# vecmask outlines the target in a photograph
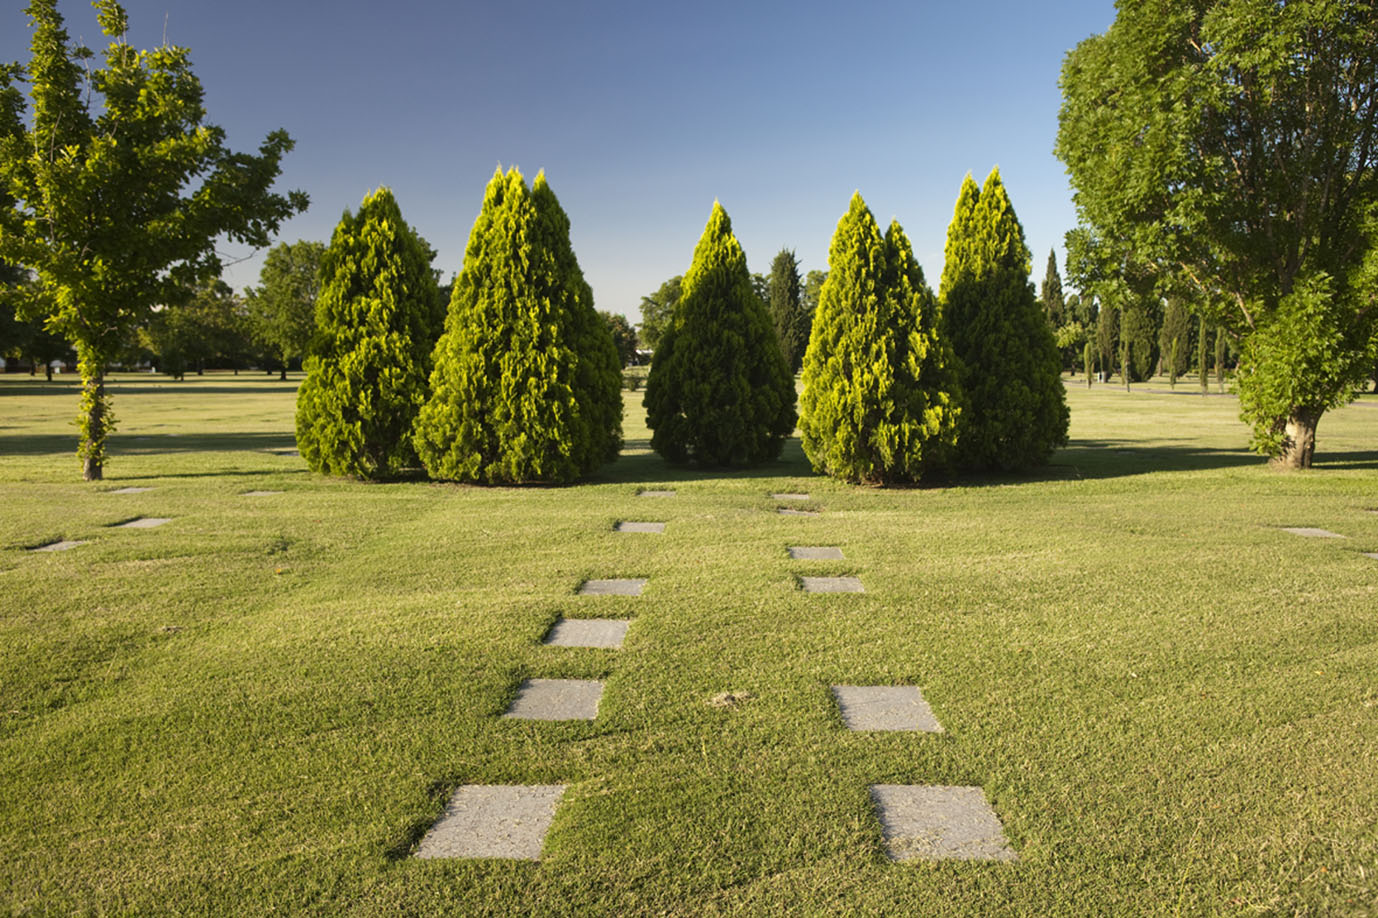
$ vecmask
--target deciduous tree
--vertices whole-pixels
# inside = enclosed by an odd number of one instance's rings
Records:
[[[280,379],[286,380],[288,364],[294,358],[304,358],[315,328],[315,305],[320,292],[319,272],[325,245],[315,241],[300,240],[294,244],[280,243],[268,251],[260,273],[259,286],[246,291],[246,306],[254,337],[281,365]]]
[[[55,0],[31,0],[26,9],[33,28],[29,65],[0,68],[0,183],[12,205],[0,210],[0,258],[33,270],[42,289],[48,324],[75,345],[82,378],[79,452],[86,480],[101,479],[114,420],[104,382],[107,363],[127,344],[155,305],[172,301],[184,287],[221,274],[215,243],[220,237],[252,246],[265,246],[282,220],[307,207],[304,193],[275,194],[271,190],[293,141],[282,130],[270,133],[256,155],[231,152],[222,129],[206,123],[202,87],[191,69],[188,49],[165,45],[142,52],[126,43],[127,14],[115,0],[96,0],[97,19],[109,41],[101,64],[88,69],[89,50],[71,44]],[[16,83],[28,81],[32,103],[27,116]]]

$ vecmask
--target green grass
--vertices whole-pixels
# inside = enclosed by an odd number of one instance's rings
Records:
[[[1378,904],[1378,560],[1378,450],[1378,398],[1324,417],[1316,470],[1278,475],[1247,453],[1233,398],[1070,386],[1073,442],[1037,475],[914,489],[854,489],[811,474],[796,441],[768,468],[725,474],[670,467],[648,451],[637,393],[628,392],[627,453],[590,484],[569,488],[488,489],[426,483],[366,484],[320,478],[272,449],[291,449],[294,385],[255,375],[170,381],[126,376],[111,387],[120,422],[105,483],[80,483],[71,382],[0,381],[0,907],[15,913],[614,915],[1374,914]],[[890,864],[866,792],[873,782],[981,785],[1019,855],[1017,864]],[[568,783],[541,862],[417,861],[407,855],[461,783]],[[919,684],[946,734],[846,733],[828,693],[832,684]],[[596,723],[539,723],[498,719],[525,677],[604,678],[607,687]],[[559,615],[636,618],[622,651],[548,648],[539,641]],[[797,573],[860,575],[866,594],[818,596],[798,590]],[[642,598],[574,596],[585,577],[649,577]],[[806,490],[826,513],[818,519],[778,516],[770,492]],[[842,545],[844,562],[790,562],[787,545]],[[611,534],[617,519],[666,519],[664,536]],[[1308,541],[1277,531],[1284,525],[1324,526],[1350,538]],[[30,554],[26,548],[61,538],[90,540],[67,553]],[[157,530],[108,529],[137,515],[175,518]],[[733,709],[705,703],[724,690],[756,696]],[[676,488],[673,499],[636,498],[641,486]],[[106,494],[128,484],[155,487],[142,495]]]

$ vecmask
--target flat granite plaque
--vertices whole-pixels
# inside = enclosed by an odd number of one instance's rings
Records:
[[[648,522],[620,521],[614,526],[614,531],[624,533],[664,533],[666,524],[663,522]]]
[[[782,501],[805,501],[810,499],[810,495],[805,493],[775,493],[770,496],[775,500]]]
[[[820,515],[818,511],[810,510],[802,510],[791,508],[778,508],[779,515],[806,517],[817,517]]]
[[[66,551],[76,547],[87,543],[86,541],[76,540],[61,540],[28,549],[32,552],[55,552]]]
[[[842,576],[840,577],[801,577],[800,580],[804,591],[812,593],[861,593],[865,591],[859,578],[852,576]]]
[[[545,679],[529,679],[523,683],[516,697],[504,717],[514,719],[559,721],[564,720],[594,720],[603,690],[602,682],[585,680]]]
[[[911,731],[939,733],[944,731],[916,686],[853,686],[833,685],[832,691],[847,729],[854,731]]]
[[[1299,536],[1313,538],[1330,538],[1341,539],[1346,537],[1321,528],[1305,527],[1282,527],[1283,531]]]
[[[674,490],[660,490],[644,489],[638,492],[638,496],[653,498],[663,498],[674,497],[676,493]]]
[[[895,861],[933,860],[946,859],[1013,861],[1017,857],[1005,838],[1002,825],[980,787],[925,786],[921,785],[872,785],[870,790],[877,809],[889,855]]]
[[[629,626],[629,620],[602,619],[561,619],[550,630],[543,643],[550,646],[604,648],[616,649],[621,647]]]
[[[145,493],[154,489],[151,487],[137,487],[131,486],[112,490],[106,493],[115,494],[130,494]]]
[[[838,547],[789,547],[788,552],[791,560],[844,560],[843,551]]]
[[[282,490],[252,490],[250,491],[242,492],[241,496],[252,497],[258,497],[278,495],[284,493]]]
[[[171,522],[171,518],[139,518],[120,524],[115,528],[133,528],[140,529],[153,528]]]
[[[443,814],[422,839],[415,854],[416,858],[493,858],[539,860],[545,836],[553,820],[556,807],[566,788],[562,785],[464,785],[457,789],[450,799]]]
[[[605,595],[640,596],[647,581],[644,577],[637,579],[593,579],[584,581],[578,591],[578,595]]]

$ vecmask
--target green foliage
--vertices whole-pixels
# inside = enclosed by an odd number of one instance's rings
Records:
[[[612,338],[618,354],[620,367],[626,367],[635,363],[637,346],[637,335],[627,318],[621,314],[600,310],[599,315],[607,327]]]
[[[811,324],[819,303],[822,287],[826,281],[828,271],[810,270],[805,277],[801,296],[802,308],[809,318],[808,320]]]
[[[1120,312],[1120,331],[1119,340],[1124,363],[1127,368],[1130,382],[1142,382],[1149,380],[1155,372],[1159,360],[1157,315],[1160,308],[1156,299],[1149,297],[1132,297],[1125,301]]]
[[[108,361],[129,343],[153,306],[175,301],[180,290],[221,273],[215,245],[218,238],[263,248],[282,220],[306,208],[307,197],[299,191],[282,196],[270,191],[292,142],[283,130],[270,133],[255,156],[228,150],[223,129],[205,123],[202,87],[192,72],[187,49],[167,45],[138,52],[126,43],[127,16],[115,0],[96,0],[100,29],[110,40],[101,65],[88,68],[89,50],[71,44],[55,0],[31,0],[26,10],[34,28],[29,65],[0,68],[0,186],[10,198],[0,202],[0,259],[32,269],[42,290],[49,329],[65,335],[77,349],[85,392],[79,421],[86,479],[102,478],[106,438],[113,427],[102,380]],[[27,117],[15,82],[28,81],[32,105]]]
[[[732,232],[727,212],[716,201],[683,283],[683,296],[653,355],[644,401],[653,433],[651,447],[672,462],[692,461],[713,466],[756,464],[777,458],[795,423],[794,386],[764,304],[755,292],[743,250]]]
[[[1195,336],[1195,325],[1184,301],[1179,296],[1168,297],[1163,308],[1163,317],[1159,335],[1159,352],[1169,376],[1174,378],[1185,374],[1190,367],[1191,353],[1196,343]],[[1174,342],[1176,342],[1176,352],[1174,357]]]
[[[1326,410],[1340,407],[1357,397],[1368,378],[1372,363],[1371,340],[1353,340],[1352,336],[1369,334],[1367,324],[1358,322],[1334,294],[1334,280],[1323,274],[1303,279],[1272,314],[1270,323],[1247,337],[1241,353],[1235,387],[1239,393],[1241,416],[1252,428],[1251,448],[1268,457],[1284,456],[1289,451],[1289,422],[1295,424],[1298,415],[1318,417]]]
[[[799,425],[804,449],[814,469],[845,481],[875,483],[914,481],[945,462],[957,436],[956,374],[951,351],[940,337],[938,305],[912,252],[911,244],[897,222],[884,235],[858,192],[838,224],[830,245],[828,274],[822,290],[804,365]]]
[[[792,374],[798,374],[809,342],[813,315],[804,306],[798,263],[793,251],[782,249],[773,260],[768,283],[768,304],[781,351]]]
[[[1021,228],[996,169],[992,171],[980,190],[968,174],[960,191],[947,239],[941,288],[942,318],[962,373],[963,419],[958,432],[957,462],[968,470],[1015,470],[1046,462],[1055,447],[1066,444],[1069,416],[1060,376],[1060,360],[1053,337],[1029,283],[1030,257]]]
[[[665,282],[651,295],[642,297],[641,304],[642,322],[639,327],[641,344],[648,349],[653,350],[657,347],[664,332],[671,322],[681,297],[683,276],[677,275]]]
[[[1291,366],[1310,366],[1318,353],[1335,362],[1329,371],[1305,374],[1311,388],[1291,387],[1293,415],[1352,395],[1347,381],[1354,353],[1334,349],[1337,341],[1362,353],[1378,328],[1378,315],[1354,283],[1356,269],[1377,241],[1368,212],[1378,197],[1378,23],[1371,3],[1356,0],[1277,3],[1237,0],[1184,4],[1121,0],[1111,29],[1081,43],[1065,59],[1057,152],[1069,169],[1083,231],[1127,282],[1141,273],[1161,296],[1189,289],[1193,307],[1224,328],[1251,356],[1253,372],[1281,379],[1255,362],[1270,358]],[[1249,399],[1255,445],[1291,453],[1303,444],[1271,436],[1278,407],[1270,398]],[[1333,280],[1324,287],[1339,302],[1334,309],[1307,309],[1308,322],[1281,314],[1297,308],[1288,298],[1323,274]],[[1288,342],[1274,335],[1274,327],[1306,328],[1320,339]]]
[[[315,327],[315,306],[320,289],[319,270],[326,246],[316,241],[300,240],[294,244],[280,243],[268,251],[260,273],[259,286],[246,292],[247,313],[254,337],[281,365],[281,378],[285,380],[287,367],[291,359],[305,356]]]
[[[1067,322],[1061,279],[1057,265],[1055,250],[1050,250],[1045,272],[1045,277],[1040,292],[1040,303],[1051,328],[1057,329]]]
[[[296,420],[297,444],[306,463],[317,472],[371,479],[387,478],[417,464],[410,437],[411,426],[424,400],[432,350],[442,320],[436,278],[430,267],[435,252],[403,219],[391,191],[383,187],[365,198],[356,215],[346,209],[321,260],[321,287],[316,306],[316,330],[304,368],[307,374],[298,392]]]
[[[1120,352],[1119,335],[1120,322],[1119,311],[1108,303],[1102,301],[1097,317],[1095,331],[1095,339],[1100,368],[1108,373],[1112,367],[1117,366]]]
[[[1088,389],[1092,384],[1093,379],[1094,351],[1092,342],[1088,339],[1084,344],[1083,355],[1083,363],[1087,381]]]
[[[540,172],[529,189],[516,167],[493,174],[469,237],[463,267],[455,283],[444,334],[436,348],[430,397],[416,422],[414,442],[424,464],[433,477],[483,483],[569,482],[592,474],[599,466],[616,458],[621,445],[621,362],[607,323],[598,314],[569,240],[570,221]]]
[[[202,283],[152,315],[146,326],[140,330],[141,344],[151,352],[160,371],[181,379],[189,369],[200,374],[209,366],[229,366],[237,369],[247,364],[251,349],[247,316],[242,302],[225,283],[217,278]]]

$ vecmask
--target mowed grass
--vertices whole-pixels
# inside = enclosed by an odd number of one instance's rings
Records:
[[[131,375],[111,387],[120,421],[105,483],[82,484],[73,451],[74,386],[0,378],[0,904],[11,913],[470,915],[977,915],[1374,914],[1378,903],[1378,564],[1377,398],[1324,417],[1316,470],[1284,476],[1248,454],[1233,398],[1069,384],[1073,443],[1037,474],[912,489],[854,488],[812,475],[796,441],[769,467],[734,474],[670,467],[648,451],[639,393],[627,393],[627,454],[588,484],[563,488],[480,488],[428,483],[365,484],[312,476],[291,450],[295,385],[256,375],[168,381]],[[1002,820],[1018,862],[891,864],[867,792],[875,783],[981,785]],[[409,854],[458,784],[568,784],[540,862],[414,860]],[[831,684],[918,684],[946,733],[847,733],[828,692]],[[607,684],[596,722],[552,723],[500,719],[526,677],[602,678]],[[623,650],[548,648],[540,641],[559,616],[633,618]],[[864,595],[811,595],[798,589],[798,574],[856,574]],[[575,596],[583,579],[648,577],[640,598]],[[820,518],[779,516],[772,492],[807,491]],[[846,561],[790,562],[788,546],[842,546]],[[666,520],[665,535],[613,534],[616,520]],[[1347,540],[1298,539],[1281,526],[1323,526]],[[31,554],[27,548],[62,538],[89,542],[65,553]],[[137,516],[173,518],[157,530],[109,528]],[[755,696],[732,708],[706,703],[728,690]],[[640,487],[675,488],[675,498],[638,498]]]

